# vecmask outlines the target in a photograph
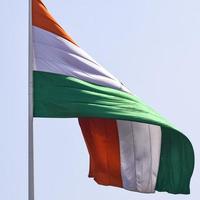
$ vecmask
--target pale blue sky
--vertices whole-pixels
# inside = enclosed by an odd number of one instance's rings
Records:
[[[92,179],[87,178],[88,170],[88,154],[76,119],[35,119],[35,178],[36,200],[64,200],[68,199],[79,200],[83,199],[94,200],[110,199],[121,200],[129,200],[133,199],[152,200],[198,199],[199,193],[200,177],[199,118],[200,108],[199,104],[200,100],[199,88],[200,84],[200,2],[196,0],[185,1],[181,0],[170,0],[166,1],[152,0],[126,0],[122,1],[106,0],[97,1],[91,0],[78,1],[74,0],[43,0],[46,5],[57,20],[72,36],[78,44],[117,77],[132,91],[157,110],[186,134],[193,144],[196,158],[195,170],[191,182],[191,195],[171,195],[166,193],[142,194],[111,187],[97,185]],[[1,88],[0,109],[1,113],[0,118],[0,200],[27,200],[27,97],[28,23],[28,3],[24,0],[16,1],[2,1],[0,9],[1,69],[0,90]]]

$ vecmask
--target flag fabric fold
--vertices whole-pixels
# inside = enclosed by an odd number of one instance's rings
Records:
[[[33,0],[32,13],[33,56],[34,108],[34,117],[43,117],[64,118],[77,117],[89,153],[90,161],[89,177],[93,177],[96,182],[103,185],[108,185],[120,187],[129,190],[145,193],[152,193],[156,191],[165,191],[176,194],[178,193],[189,194],[191,190],[189,186],[194,166],[194,154],[192,146],[187,137],[172,125],[164,118],[134,95],[115,77],[76,44],[76,43],[62,28],[54,19],[40,0]]]

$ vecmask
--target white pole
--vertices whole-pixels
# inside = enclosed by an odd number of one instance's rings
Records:
[[[28,200],[34,200],[34,144],[33,125],[33,65],[32,38],[32,0],[29,0],[29,24],[29,38],[28,46],[29,44],[28,65]]]

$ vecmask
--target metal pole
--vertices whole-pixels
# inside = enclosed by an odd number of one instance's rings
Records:
[[[28,57],[29,55],[28,60],[28,200],[34,200],[34,144],[33,125],[33,63],[32,37],[32,0],[29,0],[29,23],[28,27],[29,27],[29,33],[28,40],[29,38],[28,47],[28,52],[29,50]]]

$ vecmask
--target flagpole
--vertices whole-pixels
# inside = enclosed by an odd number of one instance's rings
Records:
[[[28,56],[28,200],[34,200],[34,144],[33,125],[33,65],[32,38],[32,0],[29,0],[29,16],[28,25],[29,29],[28,34],[29,39],[28,46],[29,46],[28,49],[29,53],[28,54],[29,58]]]

